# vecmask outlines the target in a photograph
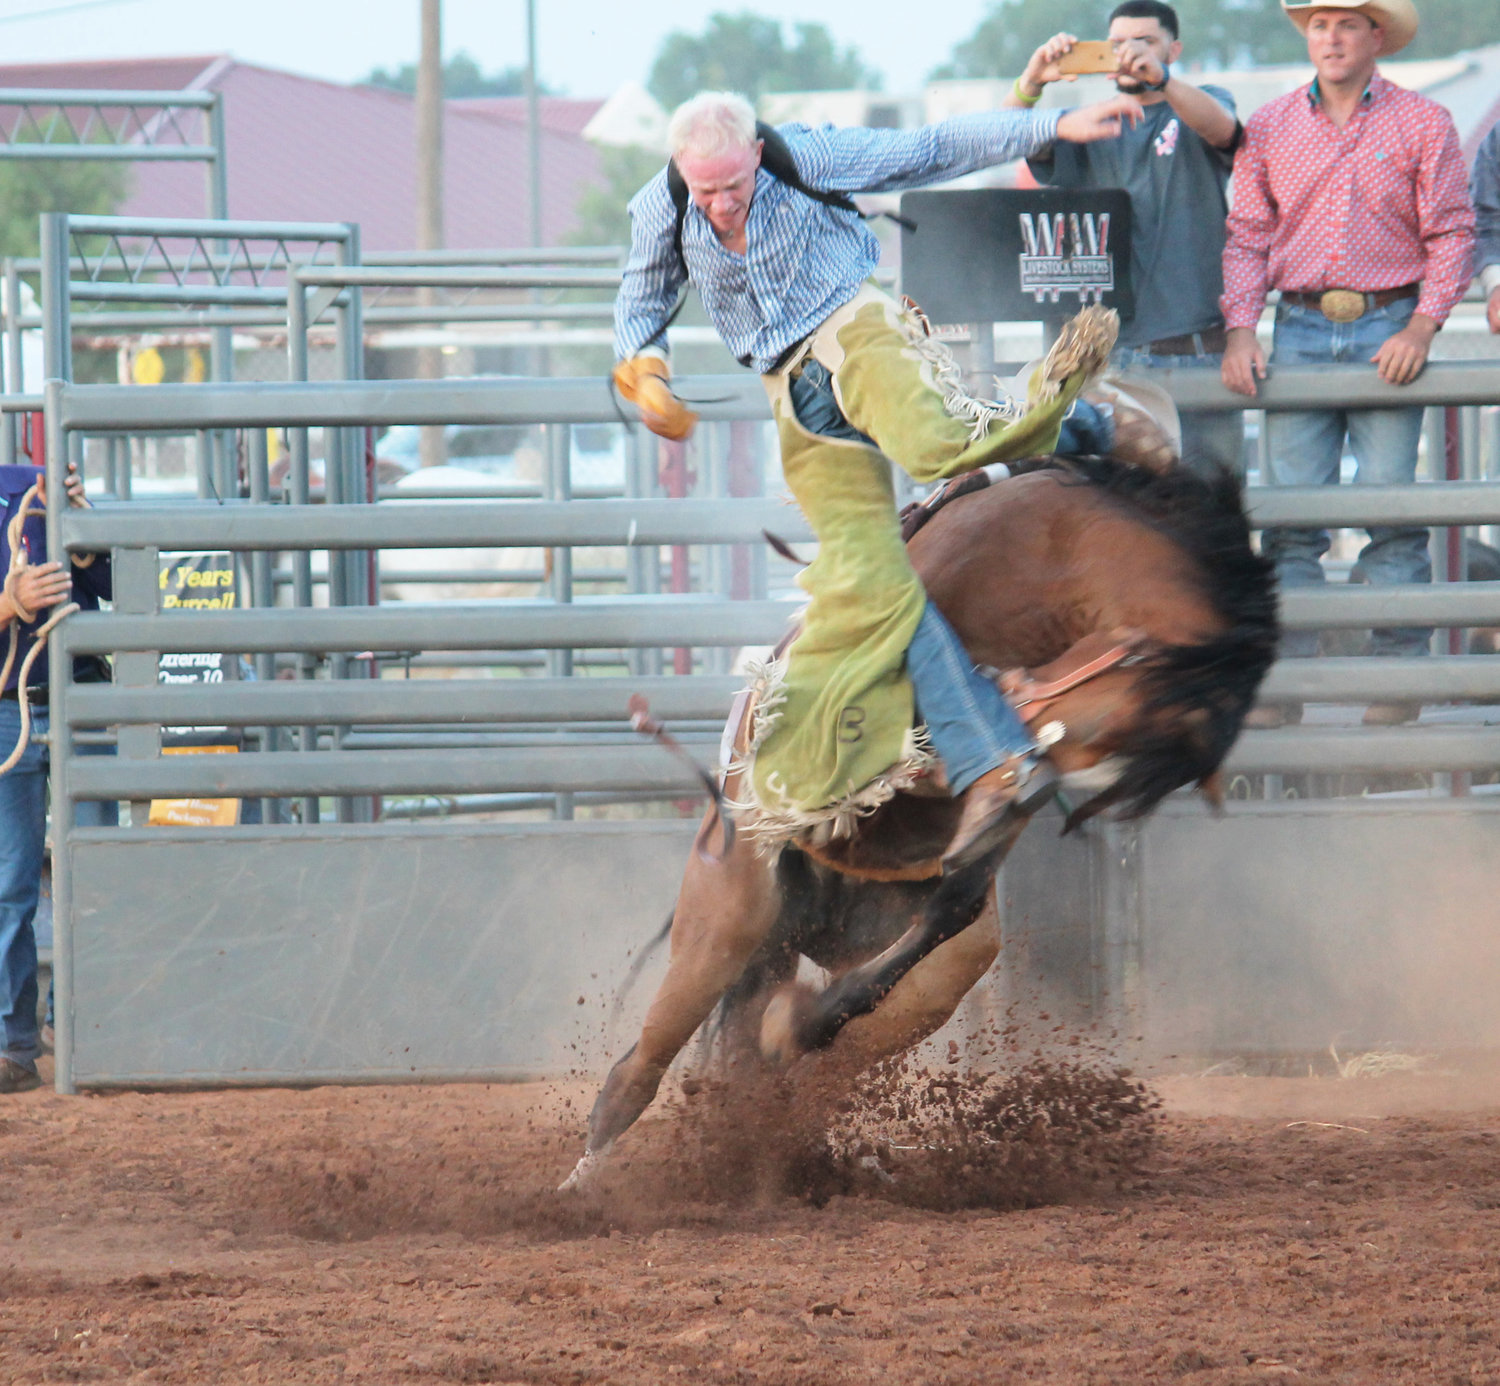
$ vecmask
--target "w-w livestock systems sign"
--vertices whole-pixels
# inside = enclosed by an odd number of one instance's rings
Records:
[[[1129,317],[1134,307],[1130,273],[1131,206],[1124,189],[1078,191],[965,190],[910,193],[902,197],[902,215],[913,224],[902,229],[901,289],[936,323],[1065,320],[1088,303],[1102,303]]]

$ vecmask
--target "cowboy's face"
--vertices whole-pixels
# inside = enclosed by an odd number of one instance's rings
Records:
[[[756,172],[760,164],[762,143],[758,141],[753,145],[707,157],[686,151],[677,157],[677,165],[693,201],[708,220],[721,240],[730,240],[739,236],[744,230],[754,192]]]
[[[1312,13],[1306,31],[1309,56],[1323,84],[1344,83],[1368,77],[1374,66],[1383,41],[1383,32],[1366,14],[1343,9],[1323,9]]]
[[[1157,19],[1148,17],[1120,18],[1111,21],[1108,36],[1117,61],[1122,63],[1127,55],[1148,54],[1163,68],[1180,58],[1182,46]],[[1147,89],[1138,79],[1121,74],[1115,78],[1116,87],[1122,92],[1134,95]]]

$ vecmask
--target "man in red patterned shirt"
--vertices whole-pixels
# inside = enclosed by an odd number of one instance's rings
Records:
[[[1432,341],[1470,279],[1474,219],[1456,132],[1449,113],[1427,98],[1395,86],[1376,72],[1377,56],[1395,52],[1414,38],[1418,19],[1411,0],[1282,0],[1283,7],[1306,36],[1316,80],[1251,115],[1235,163],[1224,267],[1224,313],[1229,336],[1221,376],[1229,388],[1253,397],[1267,366],[1255,330],[1268,288],[1280,290],[1272,360],[1285,364],[1374,363],[1382,379],[1399,386],[1413,381],[1424,367]],[[1396,484],[1414,480],[1423,411],[1417,408],[1389,410],[1334,409],[1269,416],[1270,484],[1336,484],[1346,435],[1363,483]],[[1372,584],[1431,581],[1427,530],[1408,526],[1375,526],[1359,563]],[[1323,582],[1324,530],[1271,530],[1262,539],[1285,587]],[[1431,632],[1403,628],[1373,632],[1373,654],[1426,654]],[[1420,708],[1405,703],[1371,705],[1365,722],[1390,725],[1415,718]],[[1314,654],[1315,632],[1289,632],[1283,641],[1283,655]],[[1277,721],[1300,719],[1300,709],[1289,709]]]

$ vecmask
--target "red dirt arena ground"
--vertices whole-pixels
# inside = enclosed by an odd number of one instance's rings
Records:
[[[1159,1081],[1164,1110],[1100,1118],[1097,1103],[1004,1098],[1013,1140],[977,1139],[960,1158],[872,1145],[899,1174],[895,1185],[860,1164],[857,1140],[846,1171],[777,1167],[750,1121],[712,1141],[681,1113],[644,1124],[629,1158],[590,1196],[562,1200],[550,1192],[577,1153],[584,1085],[387,1087],[58,1096],[46,1089],[0,1102],[0,1382],[279,1383],[652,1383],[684,1381],[783,1383],[1167,1382],[1198,1386],[1290,1380],[1312,1383],[1500,1383],[1500,1082],[1438,1074],[1348,1079],[1198,1078]]]

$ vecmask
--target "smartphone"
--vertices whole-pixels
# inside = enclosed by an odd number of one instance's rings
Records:
[[[1065,74],[1096,74],[1117,72],[1118,65],[1112,43],[1108,40],[1081,40],[1074,44],[1071,50],[1058,59],[1057,64],[1059,71]]]

